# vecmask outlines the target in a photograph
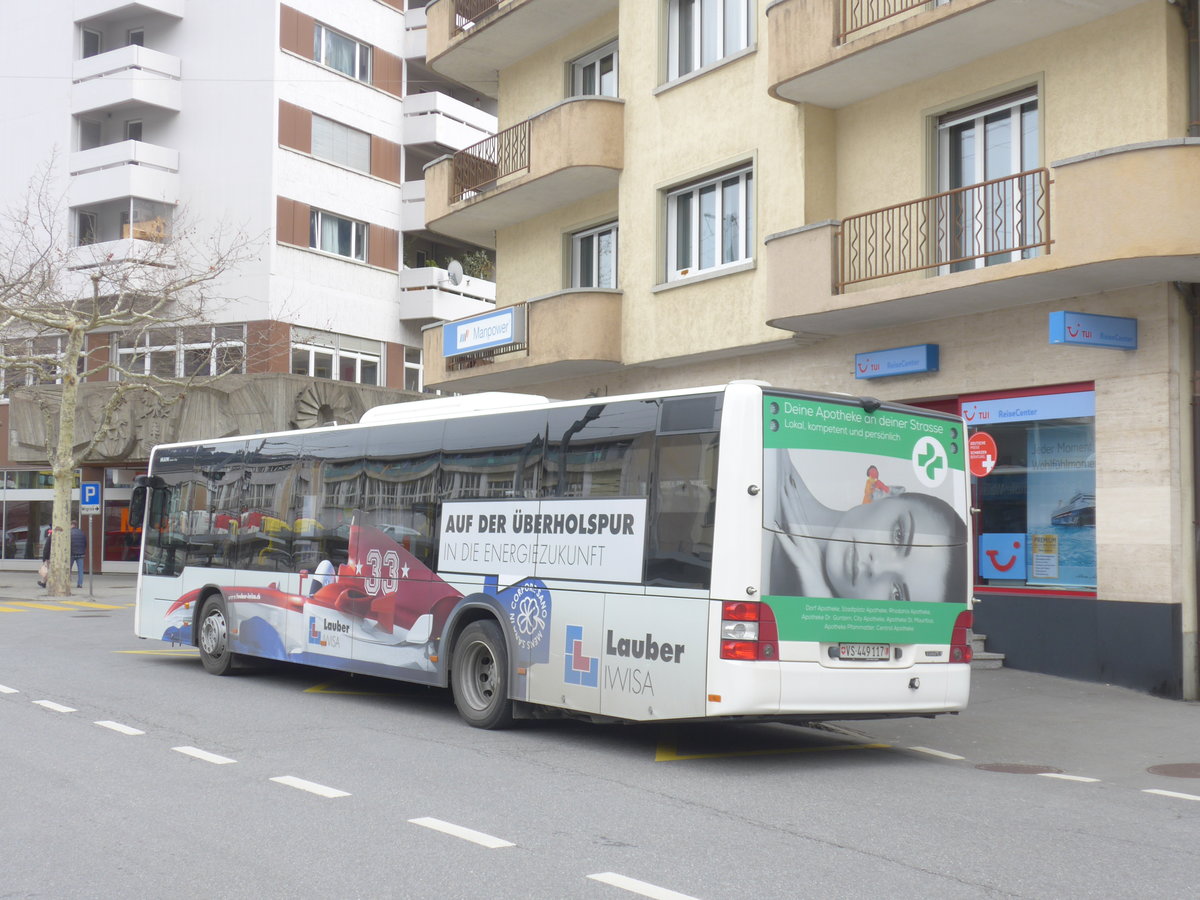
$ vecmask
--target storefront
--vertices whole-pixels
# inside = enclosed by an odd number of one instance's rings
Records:
[[[33,571],[40,565],[45,537],[52,524],[54,476],[49,470],[8,468],[0,471],[0,531],[5,536],[0,551],[0,568]],[[131,489],[131,471],[126,469],[107,469],[102,472],[103,485],[101,513],[77,519],[80,477],[77,473],[72,493],[72,513],[89,539],[90,559],[100,562],[96,570],[111,573],[136,572],[140,548],[140,529],[129,528],[128,511]]]

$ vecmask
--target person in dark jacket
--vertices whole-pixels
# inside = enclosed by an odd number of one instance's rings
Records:
[[[70,534],[71,550],[71,567],[78,566],[78,577],[77,588],[83,588],[84,560],[87,552],[87,538],[85,534],[78,526],[77,521],[72,521]]]

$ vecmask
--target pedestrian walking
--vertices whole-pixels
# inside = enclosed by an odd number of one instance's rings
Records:
[[[83,588],[84,561],[87,551],[87,538],[85,534],[78,526],[77,521],[73,520],[71,524],[70,540],[71,544],[71,567],[78,565],[78,577],[77,588]]]

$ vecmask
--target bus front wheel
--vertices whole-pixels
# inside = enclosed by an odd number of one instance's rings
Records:
[[[512,724],[512,702],[508,695],[509,670],[506,645],[500,629],[494,621],[482,620],[470,624],[463,631],[455,643],[452,659],[451,680],[455,704],[461,716],[471,725],[478,728],[495,729],[507,727]]]
[[[234,655],[231,648],[228,620],[224,601],[218,596],[211,596],[202,606],[197,634],[197,644],[203,666],[210,673],[216,675],[227,675],[232,671]]]

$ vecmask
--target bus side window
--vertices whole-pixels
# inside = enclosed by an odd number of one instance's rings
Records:
[[[544,497],[644,497],[649,471],[650,448],[658,419],[658,403],[637,400],[570,407],[551,411],[548,424],[548,436],[540,495]]]
[[[710,584],[715,506],[718,441],[716,432],[658,436],[654,485],[651,502],[651,521],[646,564],[646,583],[679,587],[707,588]]]

